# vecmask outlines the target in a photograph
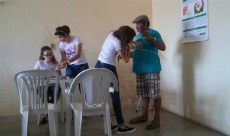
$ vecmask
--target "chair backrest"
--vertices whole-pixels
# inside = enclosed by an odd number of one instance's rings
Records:
[[[22,113],[25,109],[30,112],[29,113],[30,115],[34,115],[47,114],[48,112],[47,94],[48,87],[51,83],[55,85],[54,102],[54,109],[58,108],[57,107],[56,105],[57,101],[57,94],[59,82],[59,75],[56,71],[42,70],[30,70],[28,71],[23,71],[16,74],[14,78],[17,89],[19,100],[20,112]]]
[[[114,89],[118,91],[118,84],[117,79],[114,74],[110,70],[103,68],[91,68],[80,73],[73,81],[68,92],[70,101],[72,104],[75,101],[73,97],[75,96],[74,93],[78,93],[79,95],[79,91],[81,95],[81,99],[83,110],[84,111],[92,111],[104,109],[104,108],[107,102],[108,104],[109,92],[109,88],[112,82]]]

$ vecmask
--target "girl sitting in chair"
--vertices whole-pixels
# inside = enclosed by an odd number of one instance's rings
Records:
[[[61,72],[59,68],[58,70],[58,63],[55,58],[52,50],[49,46],[43,46],[41,49],[41,50],[40,54],[39,59],[36,64],[34,68],[34,69],[39,70],[56,70],[61,76]],[[48,92],[47,90],[48,96],[47,95],[48,101],[48,103],[54,103],[54,94],[55,86],[54,84],[50,84],[48,88]],[[39,122],[39,125],[42,125],[47,123],[48,121],[48,115],[46,115],[46,116],[42,118]],[[61,93],[61,89],[59,85],[57,98],[59,98]]]

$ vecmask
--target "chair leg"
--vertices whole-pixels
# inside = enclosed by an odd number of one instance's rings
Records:
[[[54,128],[55,132],[55,136],[58,136],[58,116],[57,112],[54,112],[54,126],[55,124]]]
[[[106,129],[104,131],[107,132],[108,136],[112,136],[112,132],[111,132],[111,119],[110,119],[110,110],[108,104],[106,105],[106,114],[105,113],[106,123],[104,123],[104,126],[107,126],[107,127],[104,127]],[[105,119],[104,119],[105,120]],[[105,122],[105,121],[104,121]],[[105,133],[106,134],[106,133]]]
[[[74,120],[75,126],[75,136],[81,136],[81,131],[82,117],[82,111],[74,111],[75,115],[75,122]]]
[[[66,111],[66,136],[70,136],[71,125],[72,115],[72,110],[70,106],[65,107],[67,108]]]
[[[104,127],[104,134],[108,134],[108,133],[107,129],[108,131],[107,127],[108,128],[107,124],[108,126],[107,121],[107,111],[105,109],[105,113],[103,115],[103,119],[104,125],[103,123]]]
[[[27,136],[28,120],[28,111],[24,112],[23,111],[22,120],[22,136]]]
[[[49,125],[50,132],[50,136],[57,136],[58,134],[58,125],[57,112],[53,111],[49,111],[48,115]]]
[[[63,107],[64,103],[63,104],[64,97],[62,93],[61,95],[60,102],[60,106],[61,114],[62,122],[64,122],[64,107],[63,109],[64,105]]]

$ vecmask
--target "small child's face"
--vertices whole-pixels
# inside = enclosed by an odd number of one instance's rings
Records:
[[[48,62],[52,61],[53,57],[53,53],[52,50],[46,50],[43,52],[43,56],[47,62]]]

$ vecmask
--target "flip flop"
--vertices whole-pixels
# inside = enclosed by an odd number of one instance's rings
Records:
[[[153,120],[144,128],[147,130],[152,130],[160,126],[160,123],[157,121]]]
[[[143,118],[145,117],[140,116],[138,116],[129,120],[129,124],[135,124],[143,122],[146,122],[147,120]]]

